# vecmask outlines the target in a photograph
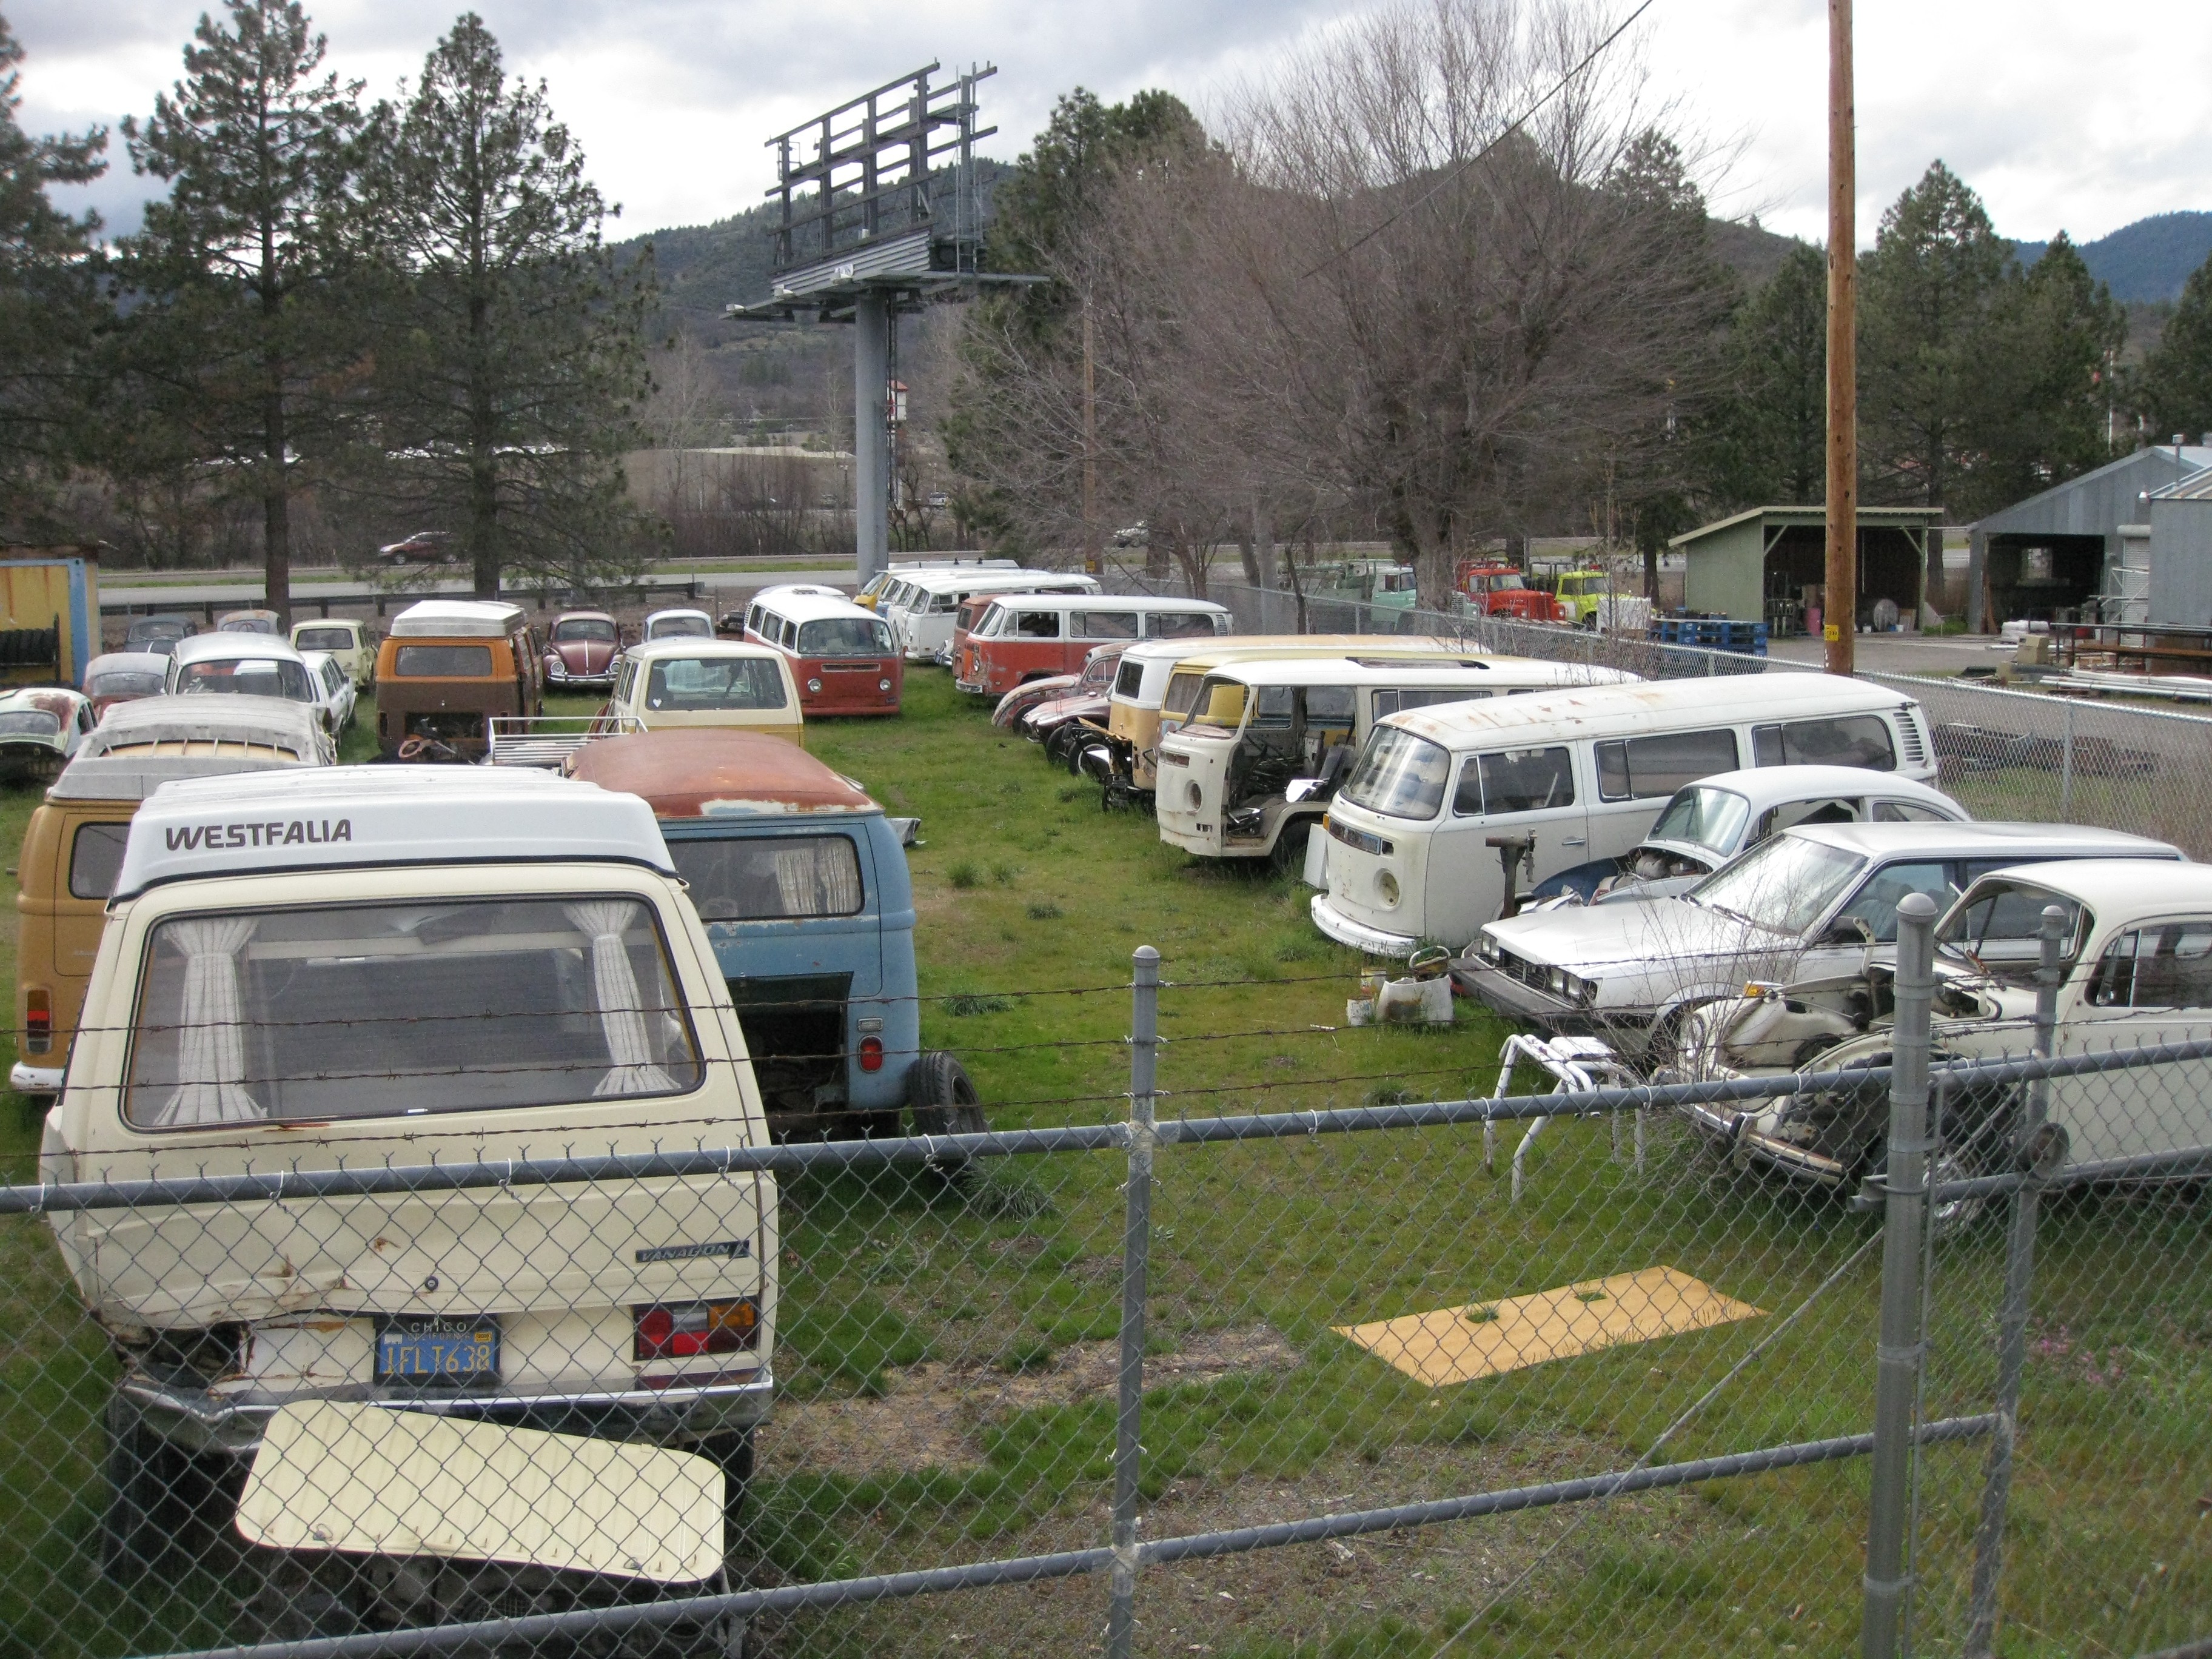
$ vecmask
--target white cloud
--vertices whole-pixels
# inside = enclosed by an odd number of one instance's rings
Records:
[[[796,8],[784,0],[483,0],[481,9],[518,70],[545,79],[607,197],[624,204],[622,233],[714,220],[757,203],[772,174],[763,140],[824,107],[929,61],[996,60],[1001,73],[984,88],[986,114],[1002,130],[986,149],[1011,158],[1044,123],[1054,96],[1079,82],[1111,99],[1158,84],[1200,106],[1348,6],[1340,0],[1127,0],[1112,5],[1048,0],[932,0],[902,7],[830,0]],[[2150,212],[2211,205],[2199,158],[2212,151],[2212,110],[2200,87],[2212,53],[2212,9],[2166,8],[2151,25],[2067,0],[1858,0],[1859,232],[1870,240],[1881,210],[1939,155],[1982,194],[2001,230],[2039,238],[2063,227],[2084,241]],[[1826,5],[1820,0],[1657,0],[1641,27],[1653,82],[1713,136],[1744,141],[1717,204],[1811,238],[1825,236]],[[203,0],[18,0],[7,15],[27,48],[25,123],[34,130],[77,129],[144,110],[173,79]],[[412,72],[459,6],[420,0],[328,0],[313,9],[331,41],[331,64],[383,95]],[[111,177],[83,193],[119,229],[134,222],[144,190],[117,144]]]

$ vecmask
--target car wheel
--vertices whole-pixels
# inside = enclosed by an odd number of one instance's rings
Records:
[[[989,1127],[972,1080],[955,1055],[944,1051],[927,1051],[921,1054],[907,1075],[907,1097],[913,1132],[920,1136],[986,1133]],[[932,1166],[943,1175],[957,1176],[966,1169],[969,1160],[958,1158],[932,1159]]]
[[[168,1494],[173,1455],[167,1445],[148,1430],[136,1407],[119,1395],[111,1398],[106,1413],[109,1442],[104,1470],[108,1497],[100,1526],[100,1571],[112,1583],[127,1586],[144,1576],[164,1549],[166,1532],[161,1510]]]
[[[755,1445],[753,1431],[746,1430],[714,1434],[702,1438],[696,1449],[698,1454],[717,1463],[724,1473],[726,1528],[733,1534],[738,1526],[755,1468]]]
[[[1270,855],[1271,866],[1276,872],[1295,878],[1302,875],[1305,866],[1312,825],[1310,820],[1301,819],[1283,826]]]

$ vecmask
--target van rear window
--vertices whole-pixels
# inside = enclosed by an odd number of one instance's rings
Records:
[[[821,836],[756,836],[739,838],[672,838],[667,845],[677,870],[690,887],[690,896],[702,920],[710,922],[853,915],[862,908],[863,890],[856,846],[849,837],[839,835]]]
[[[392,1117],[676,1093],[696,1088],[703,1074],[694,1036],[652,908],[634,897],[580,895],[562,899],[471,900],[225,913],[164,920],[151,929],[143,969],[125,1100],[128,1121],[143,1128],[189,1127],[216,1123]]]
[[[1113,688],[1113,696],[1124,698],[1134,698],[1141,687],[1144,673],[1144,665],[1141,661],[1124,660],[1118,668]]]
[[[402,645],[396,653],[395,674],[404,678],[486,678],[492,675],[492,651],[489,646],[439,645]]]
[[[1601,799],[1609,801],[1670,797],[1681,788],[1718,773],[1736,769],[1740,764],[1735,735],[1729,729],[1698,732],[1668,732],[1595,744]]]
[[[75,898],[105,900],[112,896],[119,871],[129,830],[128,823],[88,823],[80,826],[72,839],[69,875],[69,891]]]
[[[356,643],[350,629],[343,627],[318,627],[301,629],[293,642],[300,651],[319,650],[341,652],[352,649]]]
[[[1887,771],[1895,769],[1895,755],[1888,726],[1879,715],[1831,716],[1753,728],[1754,763],[1759,766],[1792,764],[1828,764]]]

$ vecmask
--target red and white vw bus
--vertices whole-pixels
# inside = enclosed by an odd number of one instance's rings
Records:
[[[995,696],[1030,679],[1078,672],[1091,649],[1100,643],[1225,635],[1232,624],[1227,608],[1206,601],[1169,597],[1016,593],[1000,595],[975,623],[956,662],[956,686],[963,692]]]
[[[827,716],[895,715],[900,712],[904,665],[888,622],[834,591],[813,586],[789,585],[764,589],[756,595],[744,615],[744,638],[775,648],[786,656],[799,687],[802,710],[809,719]]]

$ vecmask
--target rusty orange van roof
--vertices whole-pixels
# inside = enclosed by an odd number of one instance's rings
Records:
[[[594,739],[582,746],[565,764],[568,775],[611,790],[639,795],[663,818],[796,812],[864,812],[881,810],[858,786],[786,739],[756,732],[694,727]]]

